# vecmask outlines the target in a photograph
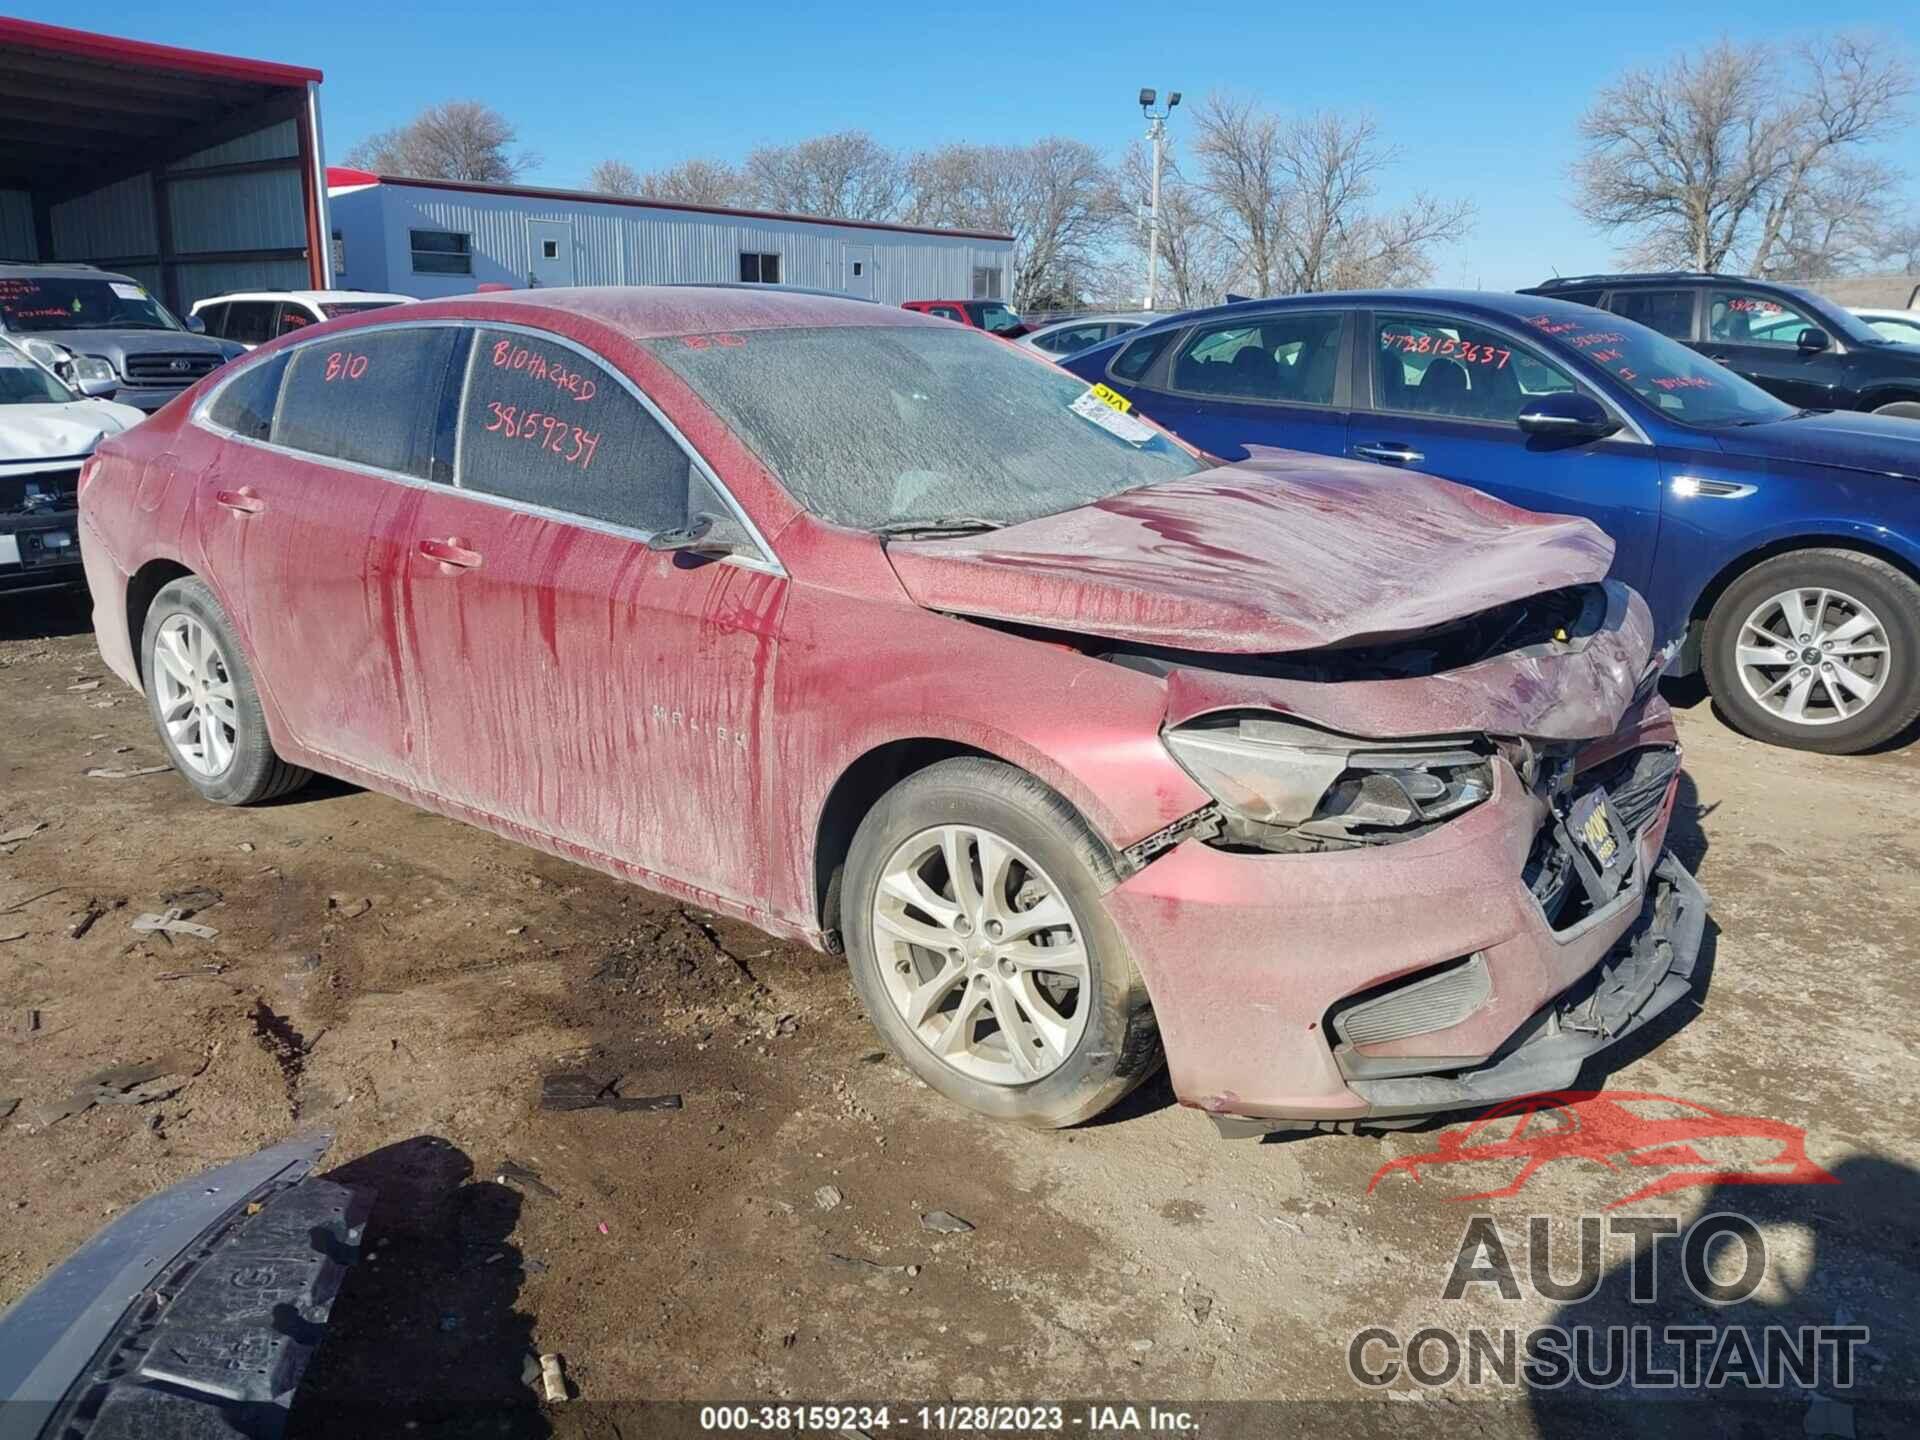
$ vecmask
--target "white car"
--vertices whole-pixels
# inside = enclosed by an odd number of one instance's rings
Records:
[[[67,383],[12,342],[0,338],[0,594],[76,582],[83,578],[76,523],[78,470],[100,441],[128,430],[146,418],[141,410],[105,399],[76,394]]]
[[[1171,312],[1128,311],[1075,316],[1046,324],[1017,339],[1015,343],[1054,358],[1061,358],[1091,347],[1113,337],[1167,317]]]
[[[1856,308],[1851,312],[1864,320],[1883,338],[1905,344],[1920,345],[1920,310],[1908,309]]]
[[[201,321],[207,334],[242,344],[249,349],[284,334],[326,320],[411,302],[414,297],[396,294],[351,290],[291,290],[283,291],[240,292],[199,300],[191,306],[190,316]]]

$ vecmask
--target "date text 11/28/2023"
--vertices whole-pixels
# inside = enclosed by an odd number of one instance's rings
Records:
[[[1135,1433],[1192,1434],[1199,1430],[1198,1418],[1190,1410],[1160,1405],[1094,1404],[1072,1407],[1054,1404],[981,1404],[924,1405],[852,1404],[711,1405],[700,1408],[700,1429],[716,1433],[833,1434],[882,1432],[897,1428],[908,1434],[932,1436],[1070,1434],[1105,1436]]]

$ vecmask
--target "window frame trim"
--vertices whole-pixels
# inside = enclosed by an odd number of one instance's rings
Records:
[[[1157,368],[1164,368],[1164,384],[1148,385],[1144,375],[1140,381],[1125,382],[1197,402],[1236,405],[1243,404],[1272,409],[1297,409],[1328,413],[1351,411],[1355,408],[1351,391],[1348,357],[1356,350],[1353,311],[1336,305],[1308,305],[1264,311],[1257,317],[1191,325],[1172,347],[1155,358],[1145,373],[1150,376]],[[1340,321],[1339,354],[1336,359],[1332,400],[1325,402],[1246,396],[1231,396],[1182,388],[1173,383],[1180,362],[1205,335],[1232,328],[1257,328],[1265,318],[1292,315],[1309,316],[1330,314]],[[1123,345],[1114,353],[1114,362],[1127,347]]]
[[[286,457],[433,492],[455,494],[500,508],[644,543],[660,532],[617,524],[459,485],[459,446],[467,405],[467,372],[480,328],[519,334],[572,350],[618,382],[687,456],[692,467],[744,529],[760,554],[723,556],[712,561],[785,578],[789,575],[762,531],[693,443],[627,375],[600,355],[568,337],[527,325],[461,317],[451,317],[370,325],[332,335],[295,341],[264,356],[252,353],[195,402],[188,422],[224,440]],[[465,329],[474,336],[467,366],[456,376],[450,368],[441,380],[435,408],[444,403],[450,383],[461,387],[449,481],[437,481],[358,462],[313,453],[245,436],[211,420],[210,410],[221,394],[241,377],[278,356],[298,350],[339,342],[341,334],[382,333],[418,329]],[[275,418],[284,395],[284,382],[275,403]]]
[[[1514,422],[1389,408],[1375,404],[1375,374],[1370,341],[1367,347],[1355,346],[1356,363],[1364,368],[1364,401],[1356,394],[1351,413],[1384,416],[1435,423],[1466,425],[1525,435]],[[1442,316],[1415,307],[1400,309],[1371,308],[1355,312],[1356,334],[1374,335],[1380,316],[1402,318],[1418,324],[1434,322],[1472,325],[1499,335],[1530,353],[1546,348],[1505,326],[1480,317]],[[1651,447],[1651,439],[1635,417],[1563,357],[1549,355],[1547,361],[1573,379],[1580,393],[1588,394],[1622,422],[1622,429],[1609,436],[1587,443],[1594,445],[1625,443]]]

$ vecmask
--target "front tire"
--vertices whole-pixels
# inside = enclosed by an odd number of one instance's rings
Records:
[[[1733,725],[1749,736],[1783,746],[1829,754],[1851,754],[1875,748],[1902,733],[1920,714],[1920,587],[1902,571],[1879,558],[1845,550],[1809,549],[1773,557],[1738,578],[1713,606],[1704,637],[1704,668],[1711,693]]]
[[[283,761],[272,748],[254,679],[230,621],[206,584],[195,576],[167,583],[157,594],[147,614],[141,640],[142,670],[151,715],[173,765],[203,798],[222,805],[248,805],[290,793],[308,781],[311,772]]]
[[[1073,1126],[1103,1111],[1160,1067],[1159,1035],[1142,980],[1100,899],[1115,877],[1106,853],[1063,799],[1029,775],[993,760],[957,757],[913,774],[885,795],[859,826],[848,859],[840,906],[853,982],[873,1023],[897,1055],[929,1086],[981,1115],[1043,1128]]]

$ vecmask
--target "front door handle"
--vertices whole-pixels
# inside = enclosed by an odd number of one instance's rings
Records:
[[[444,539],[427,538],[419,541],[420,553],[444,566],[459,569],[475,568],[481,565],[483,558],[482,554],[467,547],[457,536]]]
[[[1409,464],[1424,460],[1423,454],[1405,445],[1398,444],[1354,445],[1350,451],[1355,456],[1388,463]]]
[[[257,515],[266,509],[265,503],[250,486],[242,486],[235,490],[221,490],[216,492],[215,500],[221,507],[243,515]]]

